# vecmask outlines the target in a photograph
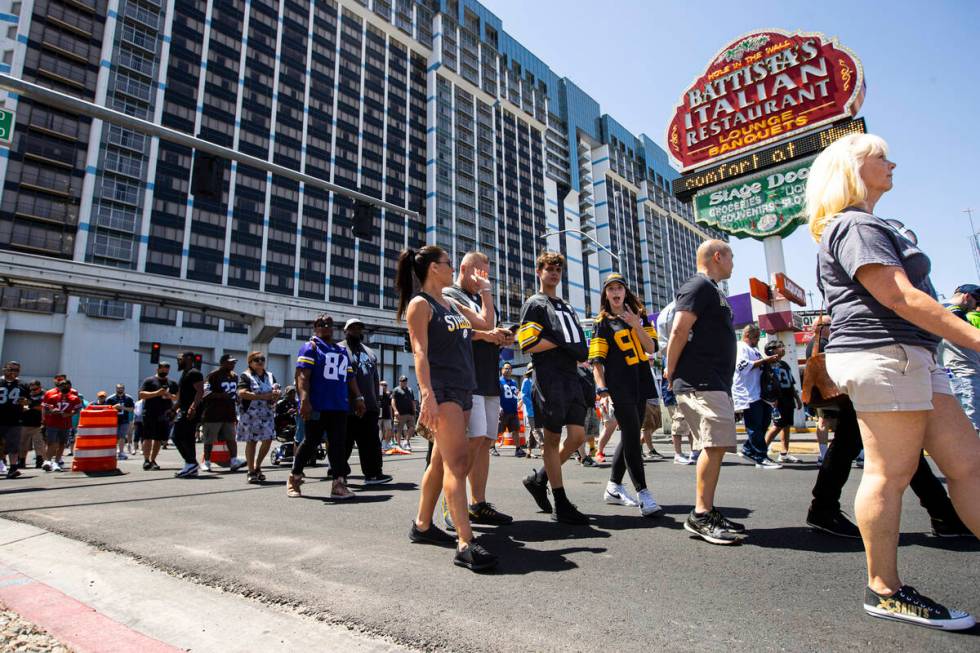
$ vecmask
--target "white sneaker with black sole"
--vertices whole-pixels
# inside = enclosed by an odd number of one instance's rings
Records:
[[[694,460],[681,454],[674,454],[673,460],[674,464],[685,465],[689,465],[694,464]]]
[[[639,505],[636,499],[629,494],[625,487],[621,484],[617,484],[609,481],[604,492],[604,502],[611,505],[618,505],[630,507],[635,507]]]
[[[188,478],[197,476],[200,468],[197,463],[193,463],[189,464],[185,464],[183,468],[179,472],[175,473],[175,478]]]
[[[782,469],[782,465],[766,457],[760,460],[756,461],[755,466],[757,469],[772,470]]]
[[[645,488],[637,493],[637,499],[641,513],[645,517],[658,517],[664,514],[663,509],[659,506],[650,493],[649,489]]]
[[[936,629],[949,630],[964,630],[972,628],[976,623],[975,618],[968,613],[960,610],[949,609],[930,599],[921,595],[912,587],[904,585],[900,589],[890,596],[881,595],[866,587],[864,609],[869,615],[879,618],[900,621]]]

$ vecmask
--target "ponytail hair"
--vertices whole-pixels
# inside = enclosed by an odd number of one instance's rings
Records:
[[[443,249],[434,245],[427,245],[418,250],[411,248],[404,249],[399,256],[397,264],[395,281],[398,292],[398,301],[396,313],[396,319],[400,321],[404,316],[409,302],[416,291],[425,281],[431,264],[437,262],[445,253]]]

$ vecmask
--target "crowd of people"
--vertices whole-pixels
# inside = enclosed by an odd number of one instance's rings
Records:
[[[209,470],[215,444],[226,443],[233,471],[247,466],[249,482],[263,482],[262,466],[281,417],[296,426],[295,451],[285,493],[300,498],[306,471],[326,442],[332,499],[350,499],[349,462],[355,444],[366,485],[392,481],[383,471],[383,449],[410,449],[413,434],[428,439],[427,463],[408,537],[412,542],[454,548],[453,563],[478,572],[494,568],[499,558],[475,539],[472,523],[506,526],[514,520],[488,500],[488,479],[498,433],[513,435],[516,455],[542,460],[521,481],[538,508],[560,524],[585,525],[591,520],[570,498],[561,469],[570,457],[591,468],[605,461],[605,447],[617,427],[620,433],[601,500],[635,509],[648,518],[663,516],[646,476],[644,461],[663,458],[653,446],[651,434],[669,419],[676,464],[694,466],[693,508],[683,523],[686,531],[712,544],[733,545],[750,535],[746,526],[729,520],[716,506],[724,454],[733,452],[766,471],[801,462],[790,450],[794,414],[805,407],[783,341],[770,337],[760,352],[760,328],[750,323],[736,339],[731,306],[718,284],[731,276],[735,261],[727,242],[709,239],[697,249],[697,271],[651,324],[647,309],[620,273],[604,278],[590,342],[574,308],[558,295],[566,261],[558,252],[543,252],[536,261],[537,291],[525,300],[517,325],[500,325],[489,278],[490,259],[480,252],[467,252],[456,271],[449,253],[435,245],[402,251],[396,272],[397,318],[407,322],[418,386],[417,398],[404,375],[392,391],[380,377],[376,355],[363,341],[364,323],[349,319],[338,343],[332,318],[324,313],[313,321],[313,334],[298,353],[293,387],[283,392],[261,352],[251,352],[241,375],[229,354],[205,378],[188,352],[178,360],[179,380],[171,380],[167,361],[142,383],[135,401],[120,385],[112,397],[100,392],[97,402],[116,406],[120,458],[142,439],[143,469],[154,470],[159,449],[171,438],[186,463],[176,475],[184,479]],[[872,213],[879,198],[893,186],[885,142],[871,135],[841,137],[815,159],[806,190],[811,233],[818,244],[818,282],[828,312],[816,320],[806,358],[826,363],[804,374],[825,373],[836,392],[814,410],[820,465],[806,521],[814,530],[864,541],[868,573],[863,609],[870,615],[944,629],[971,628],[974,618],[926,597],[901,581],[896,554],[902,493],[910,485],[929,513],[935,536],[976,536],[980,531],[980,385],[980,286],[958,286],[949,305],[941,305],[929,279],[930,263],[910,229]],[[0,429],[13,478],[32,447],[43,469],[59,470],[77,412],[86,404],[62,375],[46,393],[38,380],[22,386],[17,362],[8,362],[0,390]],[[855,504],[856,525],[841,509],[840,496],[852,465],[863,454],[864,469]],[[514,346],[531,358],[519,380],[510,362],[501,366],[501,349]],[[922,452],[926,449],[947,480],[948,494]],[[735,423],[743,422],[747,437],[739,447]],[[196,460],[197,438],[203,440],[203,464]],[[445,531],[434,523],[439,506]],[[769,453],[778,438],[776,459]]]

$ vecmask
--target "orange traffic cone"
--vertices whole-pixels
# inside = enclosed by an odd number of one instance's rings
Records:
[[[212,445],[211,459],[211,463],[224,466],[230,466],[230,455],[227,443],[224,441],[217,441]]]
[[[72,472],[99,473],[108,473],[117,472],[117,427],[118,413],[113,405],[91,405],[81,411],[75,442],[75,447],[72,465]]]

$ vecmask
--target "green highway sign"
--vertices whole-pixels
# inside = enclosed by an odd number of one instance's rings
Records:
[[[791,164],[771,169],[759,174],[743,177],[737,181],[700,191],[694,198],[695,219],[698,223],[708,225],[740,238],[749,237],[761,240],[769,236],[778,235],[785,237],[806,221],[804,206],[806,180],[814,157],[809,157]]]
[[[0,109],[0,145],[10,146],[11,142],[15,119],[15,114],[13,111],[5,109]]]

